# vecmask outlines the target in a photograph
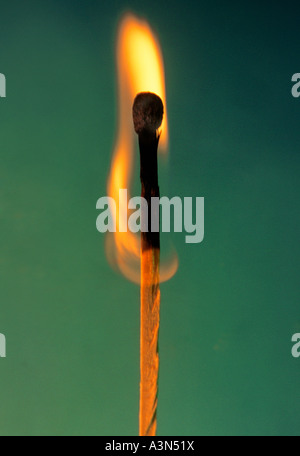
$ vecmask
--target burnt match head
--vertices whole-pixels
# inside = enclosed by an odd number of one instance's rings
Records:
[[[137,95],[134,102],[133,107],[133,119],[135,131],[137,134],[141,134],[144,131],[151,132],[155,133],[157,129],[161,126],[163,118],[164,112],[164,106],[162,101],[160,97],[153,93],[148,92],[144,92]]]

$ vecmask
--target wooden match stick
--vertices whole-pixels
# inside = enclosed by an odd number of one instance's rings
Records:
[[[162,122],[164,111],[162,100],[156,95],[152,93],[140,93],[135,99],[133,107],[133,115],[134,127],[139,138],[142,196],[147,201],[148,213],[141,212],[141,226],[145,227],[148,221],[148,232],[142,232],[141,237],[141,302],[140,367],[140,405],[139,432],[140,436],[156,436],[157,420],[158,376],[159,372],[158,338],[160,319],[160,275],[159,271],[160,263],[160,232],[151,232],[152,218],[152,210],[151,197],[159,197],[157,150],[160,136],[157,131]],[[159,217],[159,213],[154,217]]]

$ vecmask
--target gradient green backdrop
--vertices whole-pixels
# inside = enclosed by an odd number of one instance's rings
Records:
[[[291,76],[300,70],[299,3],[279,1],[136,1],[56,0],[32,1],[0,0],[0,70],[7,78],[7,99],[0,99],[0,328],[7,338],[7,359],[0,359],[0,435],[136,435],[138,428],[139,340],[139,289],[111,270],[104,255],[104,239],[95,229],[97,199],[106,194],[106,181],[116,129],[117,107],[115,58],[115,43],[118,20],[127,9],[147,19],[159,36],[165,60],[171,144],[170,149],[169,183],[164,190],[168,196],[205,196],[205,242],[199,245],[185,245],[184,234],[173,236],[181,266],[175,278],[163,286],[160,345],[161,363],[158,434],[163,435],[299,435],[299,398],[300,360],[291,358],[291,336],[300,330],[299,293],[299,191],[300,101],[291,97]]]

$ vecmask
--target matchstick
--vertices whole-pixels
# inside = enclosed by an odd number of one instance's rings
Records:
[[[160,275],[159,271],[160,261],[160,232],[151,232],[151,224],[153,215],[159,219],[159,214],[152,214],[151,197],[159,197],[157,152],[159,139],[158,129],[161,125],[164,112],[164,107],[161,99],[153,93],[142,93],[136,96],[133,107],[133,115],[134,127],[139,139],[141,174],[142,197],[146,199],[148,208],[148,215],[141,211],[141,226],[145,227],[148,220],[148,232],[141,232],[141,302],[140,367],[140,405],[139,432],[140,436],[156,436],[157,420],[158,375],[159,371],[158,338],[160,319]]]

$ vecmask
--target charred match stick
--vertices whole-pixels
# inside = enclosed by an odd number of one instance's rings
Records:
[[[140,436],[156,436],[157,418],[158,377],[159,369],[158,338],[160,319],[160,276],[159,272],[160,260],[160,232],[151,232],[152,218],[152,210],[151,197],[159,197],[157,150],[160,136],[157,131],[162,122],[164,111],[162,100],[156,95],[152,93],[140,93],[135,99],[133,107],[133,115],[134,127],[139,138],[142,196],[147,201],[148,215],[141,211],[141,226],[144,227],[148,221],[148,232],[142,232],[141,237],[141,313],[140,382]],[[159,213],[154,216],[159,218]]]

